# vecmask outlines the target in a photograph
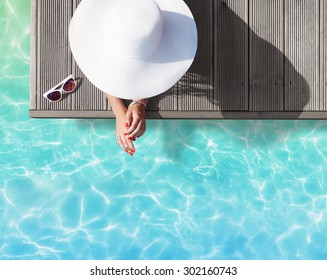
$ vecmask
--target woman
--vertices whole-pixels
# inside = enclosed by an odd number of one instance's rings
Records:
[[[114,113],[116,118],[116,139],[121,148],[125,151],[132,156],[136,150],[133,143],[136,139],[143,135],[146,129],[145,110],[149,99],[142,99],[134,100],[127,108],[121,99],[110,95],[109,94],[105,94]]]
[[[164,92],[173,86],[184,75],[191,65],[195,57],[197,46],[197,31],[193,16],[186,3],[182,0],[82,0],[76,9],[70,23],[69,30],[69,41],[71,50],[76,62],[89,81],[105,93],[116,117],[116,130],[117,142],[123,150],[132,155],[136,152],[133,141],[144,134],[146,128],[145,121],[145,109],[148,99]],[[121,99],[134,100],[127,109]]]

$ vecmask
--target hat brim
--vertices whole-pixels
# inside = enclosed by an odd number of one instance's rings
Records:
[[[181,0],[155,0],[161,10],[163,18],[163,31],[160,44],[153,54],[145,58],[132,58],[118,55],[110,32],[111,26],[105,20],[107,10],[115,0],[83,0],[76,10],[70,24],[69,31],[69,40],[72,53],[77,64],[88,79],[101,90],[114,96],[126,99],[135,99],[148,98],[159,94],[169,89],[185,74],[193,62],[197,47],[197,31],[193,16],[187,5]]]

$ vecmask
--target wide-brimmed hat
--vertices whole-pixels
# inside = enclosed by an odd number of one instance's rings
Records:
[[[146,98],[160,94],[174,85],[186,72],[193,62],[197,47],[197,31],[193,16],[187,5],[181,0],[82,0],[72,18],[69,29],[69,40],[72,53],[77,64],[88,79],[101,90],[114,96],[126,99],[135,99]]]

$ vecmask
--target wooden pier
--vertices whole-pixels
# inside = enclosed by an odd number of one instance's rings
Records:
[[[192,12],[196,21],[198,30],[198,50],[193,65],[182,79],[168,91],[151,99],[147,111],[147,118],[159,119],[164,118],[191,119],[327,119],[327,0],[185,0]],[[30,117],[39,118],[113,118],[114,116],[102,92],[90,83],[77,66],[70,51],[68,39],[68,29],[71,17],[81,0],[31,0],[31,72]],[[51,103],[41,95],[71,73],[78,79],[78,87],[74,93],[66,96],[60,102]]]

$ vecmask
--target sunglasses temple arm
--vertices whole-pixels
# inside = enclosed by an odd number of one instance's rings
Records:
[[[73,75],[71,75],[67,77],[58,84],[43,94],[44,97],[45,95],[45,97],[51,92],[61,85],[63,84],[71,78],[73,78]]]

